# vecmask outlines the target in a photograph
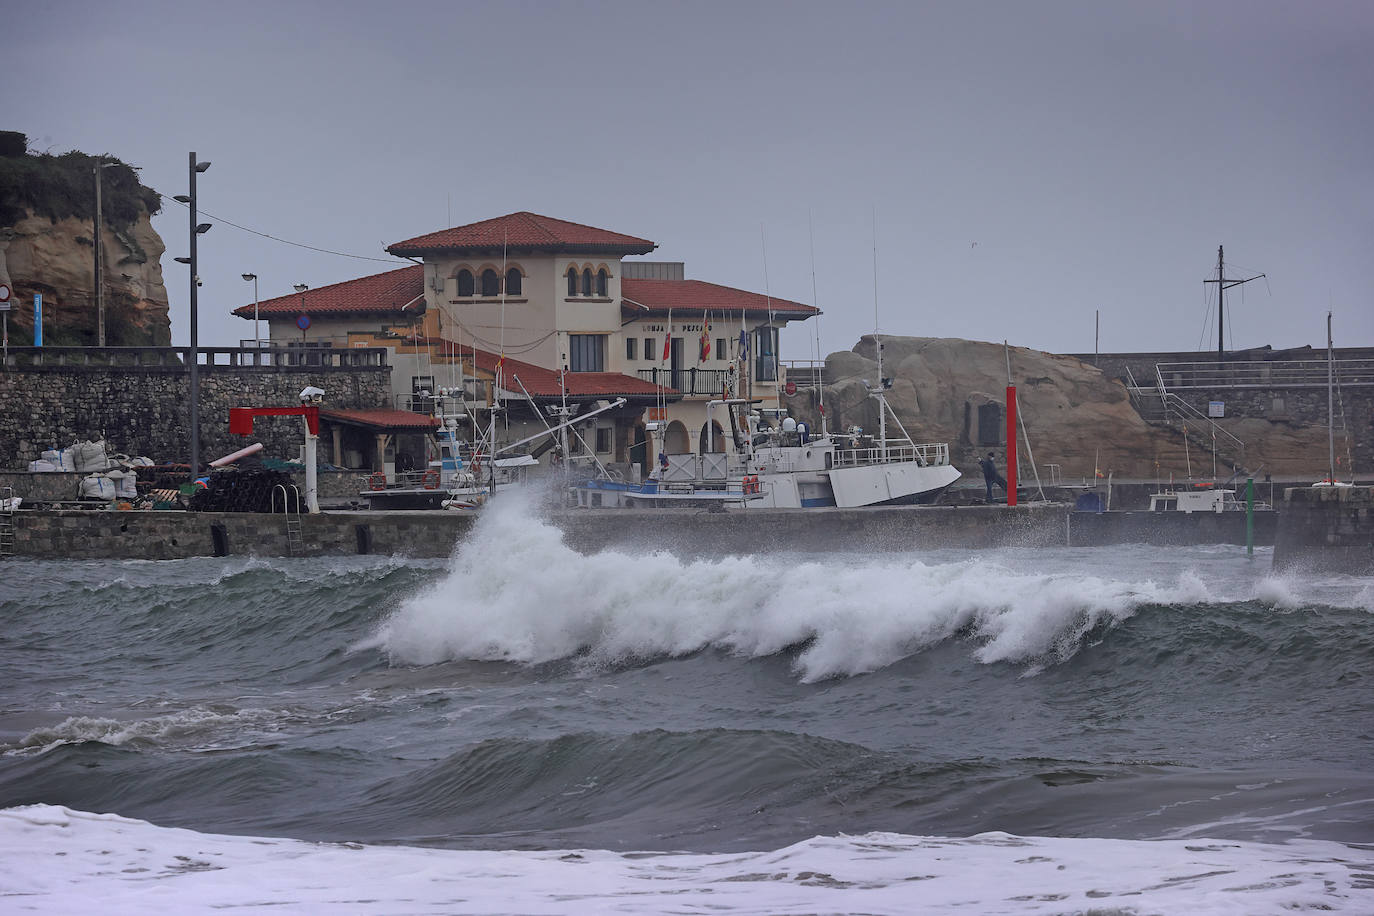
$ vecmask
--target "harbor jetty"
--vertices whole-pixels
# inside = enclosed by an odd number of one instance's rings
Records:
[[[781,551],[876,552],[946,548],[1085,547],[1125,543],[1187,544],[1216,543],[1243,546],[1246,542],[1246,513],[1075,512],[1064,503],[1020,506],[915,506],[786,510],[662,510],[556,509],[543,516],[562,531],[569,545],[585,553],[604,549],[667,550],[686,555],[723,555]],[[475,528],[478,512],[335,510],[316,514],[61,510],[17,511],[3,518],[10,529],[11,554],[17,557],[156,560],[222,556],[289,556],[392,555],[426,558],[447,557]],[[1278,522],[1271,511],[1255,515],[1254,544],[1273,545]]]

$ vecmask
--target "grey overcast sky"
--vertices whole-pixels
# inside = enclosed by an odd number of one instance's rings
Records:
[[[688,276],[812,303],[814,274],[822,353],[848,348],[876,322],[884,333],[996,340],[1060,352],[1092,351],[1095,309],[1101,311],[1101,350],[1216,348],[1203,290],[1223,243],[1231,276],[1268,275],[1228,294],[1228,347],[1325,345],[1325,311],[1334,310],[1337,345],[1374,345],[1374,4],[1371,0],[1134,2],[503,2],[9,2],[5,3],[7,75],[0,89],[1,128],[25,131],[36,150],[107,152],[141,167],[145,182],[169,198],[155,225],[169,246],[164,265],[177,343],[188,340],[188,279],[171,257],[186,253],[187,212],[169,197],[186,191],[188,150],[214,163],[198,184],[202,210],[285,240],[382,259],[387,243],[522,209],[648,238],[660,244],[652,258],[685,261]],[[263,299],[389,269],[388,264],[316,253],[218,224],[201,240],[201,344],[233,344],[253,328],[228,311],[253,299],[240,273],[257,272]],[[809,358],[816,346],[808,323],[784,335],[784,358]]]

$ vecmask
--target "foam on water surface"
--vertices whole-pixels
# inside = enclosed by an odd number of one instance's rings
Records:
[[[453,660],[543,662],[583,655],[593,664],[688,654],[711,647],[754,658],[803,645],[794,666],[804,682],[871,672],[954,636],[971,638],[977,662],[1019,664],[1031,671],[1071,658],[1092,631],[1117,626],[1147,606],[1194,606],[1246,601],[1285,611],[1303,605],[1305,584],[1228,568],[1224,576],[1165,565],[1083,571],[1083,560],[1056,561],[1052,550],[1029,554],[842,554],[687,559],[667,552],[642,554],[610,549],[585,557],[564,544],[559,531],[517,505],[495,505],[453,557],[447,575],[401,604],[372,637],[353,647],[383,649],[395,665],[424,665]]]
[[[813,913],[817,912],[1030,914],[1065,912],[1243,914],[1308,910],[1361,914],[1374,910],[1374,855],[1368,847],[1300,840],[1280,845],[1211,841],[1144,841],[1033,838],[993,832],[966,838],[934,838],[885,833],[815,838],[776,850],[727,855],[625,854],[594,850],[494,852],[332,844],[206,834],[55,806],[39,805],[0,810],[0,906],[13,911],[119,913],[241,911],[373,914],[417,913]]]

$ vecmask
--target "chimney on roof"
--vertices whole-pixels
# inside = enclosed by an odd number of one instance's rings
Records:
[[[681,281],[685,279],[685,262],[629,260],[621,260],[621,279],[641,279],[672,280]]]

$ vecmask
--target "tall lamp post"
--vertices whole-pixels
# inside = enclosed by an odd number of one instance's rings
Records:
[[[300,309],[300,313],[297,319],[297,324],[301,331],[302,335],[302,342],[304,345],[306,338],[306,330],[309,325],[309,320],[305,313],[304,298],[304,292],[308,290],[308,285],[303,283],[293,284],[293,288],[299,295]]]
[[[174,199],[188,205],[189,217],[189,257],[174,259],[190,266],[190,478],[194,482],[199,470],[199,454],[200,450],[199,429],[198,312],[198,288],[201,284],[197,263],[197,236],[210,230],[212,223],[197,223],[196,186],[196,176],[210,168],[210,161],[197,161],[197,154],[193,151],[188,154],[189,172],[189,195],[176,195]]]
[[[103,226],[102,209],[102,192],[101,169],[114,167],[117,163],[105,163],[97,157],[97,163],[93,168],[95,180],[95,207],[93,252],[94,256],[94,277],[97,303],[98,321],[98,346],[103,348],[106,343],[106,327],[103,288],[104,287],[102,267],[103,249],[102,230]]]
[[[252,281],[254,286],[254,319],[255,341],[255,349],[260,351],[261,347],[261,339],[259,331],[259,301],[258,292],[257,275],[253,273],[243,273],[241,276],[244,281]],[[256,364],[258,358],[255,354],[254,363]]]

